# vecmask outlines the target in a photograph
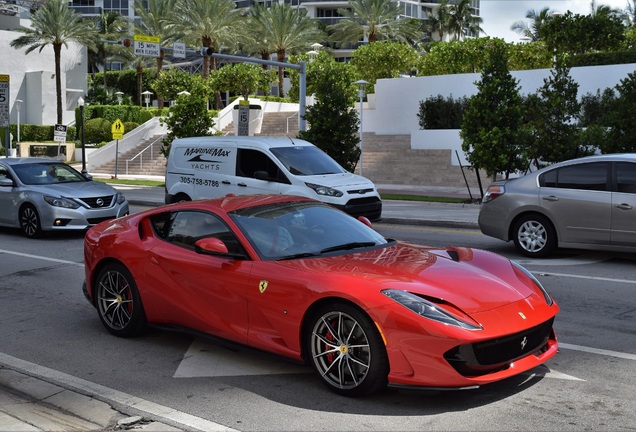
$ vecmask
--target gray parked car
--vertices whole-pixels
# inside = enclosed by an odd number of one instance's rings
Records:
[[[612,154],[582,158],[555,164],[520,178],[492,183],[483,199],[479,219],[479,227],[484,234],[507,241],[512,239],[520,252],[529,257],[546,257],[558,247],[636,252],[636,154]]]
[[[37,158],[0,158],[0,226],[20,228],[24,235],[31,238],[39,237],[46,231],[69,230],[84,230],[102,221],[123,216],[129,213],[128,203],[123,195],[107,184],[93,181],[90,175],[84,176],[73,168],[56,160]]]

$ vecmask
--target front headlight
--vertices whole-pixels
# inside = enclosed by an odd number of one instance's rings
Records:
[[[313,190],[319,195],[334,197],[342,197],[343,195],[344,194],[340,191],[326,186],[323,186],[311,183],[306,183],[307,186]]]
[[[72,209],[76,209],[80,207],[80,205],[74,201],[67,198],[61,197],[43,196],[44,200],[49,204],[53,206],[58,207]]]
[[[381,292],[388,297],[421,316],[441,323],[451,325],[470,330],[481,330],[482,328],[476,325],[463,321],[438,307],[434,304],[418,296],[403,290],[388,289]]]
[[[121,193],[117,193],[117,195],[116,200],[117,204],[123,204],[126,200],[125,196]]]
[[[551,307],[554,302],[553,299],[535,276],[521,265],[511,260],[512,265],[513,265],[532,280],[535,284],[541,291],[543,294],[547,304]]]

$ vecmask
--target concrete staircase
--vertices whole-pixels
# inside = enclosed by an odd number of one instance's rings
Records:
[[[117,175],[156,175],[161,176],[165,175],[166,163],[166,159],[160,152],[163,135],[156,135],[141,143],[133,149],[125,153],[119,155],[117,166]],[[116,161],[113,160],[93,170],[95,173],[115,175]]]
[[[298,133],[298,112],[266,112],[264,115],[260,136],[285,136],[296,137]]]
[[[447,187],[467,187],[460,166],[452,164],[452,160],[457,159],[451,150],[430,150],[410,149],[410,135],[377,135],[373,133],[363,133],[362,174],[377,184],[394,184],[421,185]],[[464,172],[470,188],[478,188],[477,174],[474,170],[464,167]],[[488,183],[484,173],[480,173],[482,181]],[[360,170],[359,163],[356,171]]]

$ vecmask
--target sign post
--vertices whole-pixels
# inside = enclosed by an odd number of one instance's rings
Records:
[[[118,158],[119,152],[118,150],[119,140],[122,139],[125,132],[125,128],[123,124],[119,118],[113,124],[111,128],[112,135],[114,140],[116,140],[116,146],[115,169],[115,173],[113,178],[117,179],[118,173]]]
[[[5,139],[4,143],[5,149],[5,157],[9,157],[10,130],[9,132],[10,116],[9,102],[10,96],[10,75],[0,74],[0,127],[5,127]]]
[[[60,156],[60,146],[66,142],[67,130],[67,126],[62,124],[56,124],[54,130],[54,141],[58,142],[58,148],[57,157],[59,160]]]
[[[238,117],[238,136],[249,136],[249,101],[239,100]]]

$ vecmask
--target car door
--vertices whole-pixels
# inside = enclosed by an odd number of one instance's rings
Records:
[[[621,246],[636,246],[636,163],[628,162],[615,162],[615,190],[612,194],[611,221],[611,244]]]
[[[183,326],[242,343],[246,343],[248,322],[247,318],[246,285],[252,266],[252,261],[222,256],[214,256],[195,252],[194,244],[198,239],[206,237],[217,237],[225,241],[229,248],[242,248],[236,238],[224,222],[216,216],[209,213],[197,211],[165,212],[150,219],[155,235],[145,240],[153,243],[148,245],[149,253],[146,259],[145,285],[150,287],[151,300],[144,299],[144,304],[150,305],[154,320],[163,323]]]
[[[265,153],[259,150],[251,149],[239,148],[238,153],[236,171],[236,187],[235,192],[237,195],[256,194],[277,194],[281,193],[281,186],[291,183],[289,181],[277,164]],[[266,176],[266,178],[257,178],[261,174]]]
[[[608,181],[610,170],[610,162],[595,162],[593,163],[583,163],[566,166],[546,172],[540,182],[543,187],[540,188],[540,202],[553,221],[557,229],[560,243],[609,244],[610,238],[612,194],[608,187]]]
[[[15,224],[17,221],[17,210],[16,205],[17,199],[17,195],[13,186],[0,186],[0,223],[5,224]],[[6,167],[0,164],[0,179],[10,179],[12,178]]]

